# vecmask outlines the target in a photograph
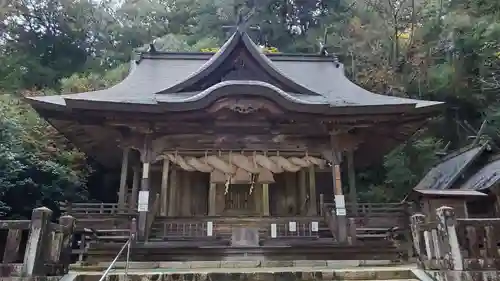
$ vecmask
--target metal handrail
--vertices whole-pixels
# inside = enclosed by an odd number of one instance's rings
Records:
[[[105,271],[104,273],[99,280],[100,281],[104,281],[107,276],[121,255],[125,248],[127,248],[126,266],[125,269],[125,280],[127,279],[128,275],[129,262],[130,252],[130,246],[133,239],[133,234],[122,247],[114,259]]]

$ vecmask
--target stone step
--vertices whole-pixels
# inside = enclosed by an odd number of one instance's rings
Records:
[[[146,281],[237,281],[241,280],[252,281],[333,281],[331,280],[358,281],[362,280],[369,281],[419,281],[409,270],[383,270],[373,269],[369,271],[351,270],[337,270],[301,268],[286,268],[268,268],[265,270],[252,271],[244,270],[224,270],[208,269],[199,270],[193,269],[181,271],[164,269],[152,271],[151,270],[145,271],[129,270],[127,276],[123,270],[115,271],[111,271],[104,281],[133,281],[137,280]],[[66,281],[97,281],[102,277],[103,271],[95,271],[93,272],[71,272],[63,279]]]
[[[219,262],[219,264],[194,262],[169,262],[152,264],[148,263],[130,263],[127,271],[124,267],[125,263],[116,263],[116,268],[110,271],[110,277],[105,281],[133,281],[137,280],[148,281],[231,281],[239,280],[256,281],[329,281],[333,280],[398,281],[414,281],[419,279],[413,274],[414,266],[368,266],[362,267],[352,263],[344,263],[330,264],[326,263],[316,264],[312,261],[304,261],[300,262],[296,261],[288,266],[280,266],[268,264],[267,266],[252,266],[248,263],[234,262]],[[91,266],[73,265],[70,271],[71,278],[65,278],[65,281],[98,281],[107,266],[102,264]],[[126,270],[128,279],[124,277]]]
[[[128,269],[138,269],[138,270],[167,268],[172,269],[189,269],[212,268],[261,268],[278,267],[282,268],[289,267],[302,267],[339,269],[363,267],[377,267],[386,266],[399,267],[403,265],[394,261],[386,260],[264,260],[258,259],[252,260],[248,258],[241,260],[205,261],[178,261],[156,262],[129,262]],[[110,262],[106,262],[88,263],[84,262],[71,265],[70,268],[74,270],[91,270],[95,271],[104,270],[110,265]],[[125,269],[127,263],[123,261],[119,261],[114,264],[114,269]]]

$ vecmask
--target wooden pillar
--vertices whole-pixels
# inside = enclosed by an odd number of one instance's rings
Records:
[[[285,172],[284,174],[286,187],[285,186],[287,199],[286,202],[287,206],[286,207],[287,215],[296,215],[298,211],[297,208],[297,190],[296,173]]]
[[[305,169],[301,169],[298,173],[299,193],[298,207],[299,209],[299,215],[304,215],[307,210],[306,211],[307,203],[307,199],[308,195],[307,194],[307,175]]]
[[[437,209],[436,213],[438,224],[437,230],[443,245],[440,248],[445,251],[443,256],[447,257],[446,262],[452,267],[449,269],[456,271],[462,271],[464,268],[464,262],[458,238],[456,227],[456,217],[453,208],[444,206]],[[496,250],[496,242],[495,244],[495,252]]]
[[[168,159],[164,159],[163,161],[162,178],[161,182],[160,201],[160,213],[162,216],[166,216],[168,211],[168,206],[167,202],[168,198],[168,186],[169,174],[170,162]]]
[[[150,180],[151,142],[148,136],[147,136],[144,143],[144,146],[141,157],[142,165],[142,175],[141,186],[139,194],[138,203],[139,218],[138,225],[138,236],[139,240],[145,240],[147,221],[147,216],[149,209],[149,189]]]
[[[127,147],[123,149],[123,154],[122,159],[121,172],[120,183],[118,195],[118,208],[122,211],[124,211],[125,207],[125,205],[126,185],[128,172],[128,163],[130,148]]]
[[[265,183],[263,184],[262,185],[262,215],[264,216],[268,216],[270,215],[269,200],[269,184]]]
[[[220,215],[223,214],[226,208],[226,199],[225,188],[225,184],[217,184],[216,187],[216,197],[215,201],[216,215]]]
[[[255,209],[256,213],[260,216],[262,216],[263,212],[263,207],[262,200],[263,196],[262,189],[263,189],[262,184],[255,183],[253,192],[255,200],[254,199]]]
[[[308,215],[317,215],[318,213],[316,193],[316,188],[315,167],[310,165],[309,170],[309,202]]]
[[[494,214],[492,214],[496,217],[500,217],[500,187],[497,185],[494,186],[490,188],[492,195],[490,196],[494,196]],[[464,203],[467,204],[467,203],[468,202]]]
[[[410,227],[412,236],[413,246],[413,250],[418,259],[419,260],[423,260],[422,241],[420,233],[420,226],[425,223],[425,215],[419,213],[411,216],[410,219],[411,222]]]
[[[349,187],[349,200],[352,205],[352,208],[353,212],[357,214],[357,201],[356,180],[355,174],[354,159],[354,152],[355,151],[351,150],[347,152],[347,159]]]
[[[192,201],[191,186],[191,182],[190,177],[192,176],[191,173],[193,172],[184,171],[183,175],[182,188],[182,195],[180,199],[181,201],[182,211],[182,215],[185,216],[191,216],[191,205]]]
[[[46,251],[50,251],[50,243],[49,239],[50,231],[50,220],[52,215],[52,211],[44,206],[33,210],[29,235],[26,247],[22,272],[23,276],[29,277],[36,276],[45,276],[45,255]]]
[[[140,181],[140,167],[137,165],[133,167],[133,179],[131,196],[130,203],[130,209],[133,210],[137,210],[137,204],[138,196]]]
[[[8,231],[2,263],[6,264],[11,263],[13,263],[17,261],[19,254],[19,250],[20,244],[22,237],[22,230],[20,229],[9,229]]]
[[[179,169],[177,173],[177,179],[176,184],[177,188],[175,200],[176,208],[176,215],[178,216],[182,216],[183,214],[183,202],[182,197],[184,192],[184,188],[183,184],[184,184],[185,171],[181,169]]]
[[[208,215],[211,216],[215,216],[216,214],[216,202],[217,188],[217,184],[215,183],[210,183],[208,195]]]
[[[69,268],[69,266],[72,262],[72,254],[73,238],[75,227],[75,223],[76,221],[74,217],[67,215],[59,217],[59,223],[65,230],[62,240],[61,247],[59,254],[59,263],[63,265],[64,271],[66,273]]]
[[[176,206],[177,188],[178,190],[177,181],[177,177],[178,171],[176,168],[172,167],[171,175],[170,178],[168,202],[168,216],[175,216],[177,215],[176,210],[177,204]]]
[[[333,185],[334,191],[335,210],[337,218],[338,226],[337,224],[338,229],[337,238],[339,242],[347,242],[347,222],[346,213],[345,200],[342,189],[341,179],[340,164],[338,163],[333,163],[332,168]]]
[[[342,188],[341,176],[340,165],[342,158],[338,145],[336,142],[334,133],[330,135],[331,153],[330,153],[332,164],[331,166],[332,170],[333,190],[335,205],[335,209],[337,225],[337,240],[342,243],[347,241],[347,224],[346,211],[345,200]]]

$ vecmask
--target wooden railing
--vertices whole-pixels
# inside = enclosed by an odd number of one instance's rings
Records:
[[[347,217],[380,216],[388,216],[404,214],[408,207],[408,203],[353,203],[347,202],[346,207]],[[325,206],[330,209],[335,209],[335,203],[324,203]]]
[[[70,216],[64,216],[59,219],[59,224],[51,222],[52,210],[43,207],[33,210],[31,220],[0,220],[0,230],[8,230],[4,246],[2,258],[1,271],[2,277],[9,276],[21,276],[25,277],[62,275],[66,273],[71,262],[71,255],[72,237],[75,225],[75,219]],[[27,236],[27,240],[22,238]]]
[[[69,214],[75,217],[81,218],[82,217],[93,217],[106,216],[120,214],[137,214],[137,211],[135,209],[131,209],[130,206],[126,205],[124,207],[120,208],[118,203],[79,203],[63,202],[59,202],[59,206],[62,213]]]
[[[433,221],[427,220],[425,216],[421,214],[416,214],[412,216],[412,232],[415,251],[422,267],[426,269],[463,271],[464,270],[498,270],[500,267],[499,242],[500,244],[500,218],[484,219],[456,219],[453,208],[449,207],[442,207],[437,209],[437,218]]]
[[[321,222],[319,218],[315,219],[310,217],[281,218],[237,219],[233,219],[217,217],[209,217],[202,219],[187,219],[163,218],[159,217],[154,223],[150,238],[163,239],[167,240],[172,239],[216,238],[230,240],[233,227],[244,227],[258,229],[261,239],[308,238],[318,238],[318,234],[320,230]]]
[[[411,241],[411,236],[408,227],[409,223],[410,209],[409,204],[405,203],[346,203],[346,218],[347,238],[349,243],[352,244],[363,241],[382,240],[404,240]],[[339,220],[337,216],[334,203],[325,203],[322,208],[322,213],[325,221],[334,237],[338,236],[339,225]]]
[[[72,254],[78,256],[78,261],[82,262],[86,259],[87,253],[90,246],[94,243],[119,244],[122,245],[128,240],[132,238],[135,240],[137,236],[137,223],[136,218],[132,218],[128,223],[128,228],[120,228],[98,229],[87,229],[76,231],[74,236],[75,240],[78,240],[78,247],[72,249]]]

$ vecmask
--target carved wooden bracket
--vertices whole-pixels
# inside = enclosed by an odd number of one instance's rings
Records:
[[[209,112],[214,113],[225,110],[241,114],[252,114],[258,112],[267,112],[276,115],[284,114],[284,111],[275,103],[271,101],[265,99],[259,98],[223,98],[218,100],[206,110]]]

